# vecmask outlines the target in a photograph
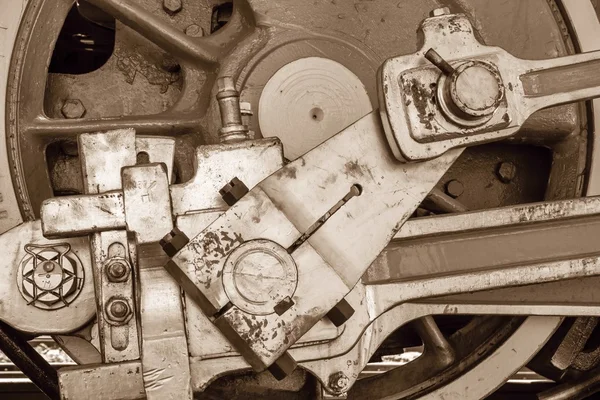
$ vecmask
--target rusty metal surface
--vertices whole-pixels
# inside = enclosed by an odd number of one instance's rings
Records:
[[[566,112],[565,114],[559,113],[548,113],[548,119],[543,119],[543,123],[541,123],[541,125],[546,124],[553,124],[555,120],[561,122],[559,121],[564,121],[564,125],[560,125],[560,129],[557,130],[559,131],[553,131],[557,134],[555,136],[549,135],[550,140],[557,140],[561,138],[563,133],[563,128],[567,135],[569,133],[572,131],[566,129],[571,127],[570,123],[571,119],[569,118],[576,118],[573,113]],[[161,77],[157,78],[153,76],[149,77],[145,75],[152,75],[155,71],[154,67],[151,65],[145,65],[141,57],[133,57],[133,63],[136,67],[136,73],[138,73],[138,79],[137,77],[138,82],[141,79],[139,73],[142,73],[147,79],[150,84],[160,88],[160,92],[164,89],[164,85],[159,83],[162,78]],[[361,4],[360,7],[356,8],[356,12],[359,17],[362,15],[363,17],[370,14],[367,13],[372,12],[378,12],[378,8],[377,7],[373,7],[373,4],[369,3],[364,3],[366,4]],[[78,122],[77,123],[77,124],[73,124],[71,126],[61,125],[55,125],[59,128],[59,132],[62,128],[62,132],[65,132],[65,129],[71,129],[71,132],[75,132],[78,124],[79,124],[79,126],[83,126],[84,129],[89,129],[88,127],[92,125],[87,125],[87,126]],[[173,128],[173,131],[179,132],[179,133],[190,130],[194,130],[196,128],[192,127],[192,128],[189,127],[194,125],[193,121],[192,123],[184,124],[179,125]],[[138,119],[137,122],[130,120],[130,122],[136,123],[140,123],[140,125],[144,125],[145,123],[147,126],[151,125],[146,123],[151,120],[150,119],[146,119],[142,118],[143,119]],[[350,21],[354,21],[355,17],[353,15],[350,17],[345,16],[347,15],[342,15],[344,16],[337,19],[340,19],[344,24],[343,20]],[[540,195],[540,192],[543,191],[543,187],[539,187],[541,188],[536,188],[535,192],[536,193],[531,195],[537,199],[538,199]],[[295,55],[293,50],[293,46],[285,46],[289,51],[290,55],[286,55],[293,58]],[[498,190],[499,194],[497,196],[498,201],[503,201],[505,200],[501,197],[504,192],[501,187]],[[156,14],[157,14],[159,18],[166,18],[165,16],[161,14],[160,7],[159,8],[155,8],[156,11],[152,11]],[[535,49],[534,51],[541,52],[548,50],[542,46],[539,46],[535,47],[534,45]],[[409,40],[407,41],[405,37],[402,37],[402,42],[405,43],[410,46],[413,43]],[[528,43],[528,44],[523,44],[519,43],[518,46],[520,46],[524,47],[529,46],[529,41],[525,41],[521,43]],[[139,105],[138,109],[140,112],[144,112],[145,106]],[[462,7],[465,5],[461,3],[463,2],[456,2],[460,4],[457,5],[453,4],[453,6],[458,7]],[[371,35],[371,31],[369,34],[365,35],[364,39],[366,40],[370,39]],[[178,18],[177,15],[181,14],[177,12],[176,16],[169,14],[169,18]],[[529,6],[520,6],[518,11],[523,11],[523,9],[525,9]],[[550,52],[557,52],[561,49],[557,50],[556,48],[552,48],[552,49],[547,51]],[[180,177],[185,176],[186,172],[179,171]],[[390,36],[396,37],[396,29],[392,35],[389,35],[389,28],[387,34]],[[533,126],[532,129],[534,132],[537,128],[538,130],[538,134],[540,130],[539,130],[538,126]],[[180,150],[178,153],[178,157],[183,158],[182,156],[182,152]],[[517,32],[510,32],[516,36],[514,37],[518,36],[519,29]],[[402,7],[396,7],[402,11],[406,11],[407,10]],[[538,21],[542,21],[543,19],[544,18],[539,18],[539,20],[536,20],[536,24],[533,24],[537,26]],[[410,35],[414,35],[414,31],[406,30],[411,32],[407,33]],[[377,46],[373,43],[376,41],[372,41],[372,42],[370,47],[375,47]],[[393,50],[391,46],[384,50],[389,51]],[[185,12],[189,11],[188,7],[181,10]],[[317,51],[313,49],[315,48],[310,48],[308,52]],[[319,46],[321,45],[323,41],[327,41],[325,40],[317,42]],[[162,125],[164,127],[171,126],[167,123]],[[563,120],[559,119],[564,115],[567,117]],[[87,117],[89,111],[87,108],[85,116]],[[180,140],[177,141],[181,145],[184,141]],[[573,165],[570,163],[565,163],[570,167]],[[360,24],[361,28],[367,25],[364,24]],[[363,45],[358,45],[360,46],[355,46],[355,48],[359,48]],[[481,20],[485,20],[485,16],[484,15],[481,19]],[[313,24],[313,21],[311,20],[308,24]],[[99,85],[95,84],[94,83],[93,87],[96,87]],[[403,14],[407,15],[410,14],[406,12]],[[49,129],[52,128],[48,126],[48,127],[44,129]],[[349,27],[345,27],[344,29],[350,29]],[[506,32],[506,29],[502,29],[502,31]],[[359,37],[359,41],[364,38]],[[371,23],[368,19],[367,26],[370,22]],[[268,21],[267,24],[272,22],[273,21]],[[352,59],[352,57],[347,57],[348,59]],[[234,68],[229,65],[228,68]],[[270,18],[265,18],[265,21],[269,19]],[[503,181],[501,184],[506,185]],[[271,13],[270,17],[275,13]],[[573,108],[569,108],[569,110],[573,110]],[[116,115],[120,115],[118,111]],[[519,190],[515,189],[515,193]],[[415,12],[416,13],[418,12],[418,8]],[[540,25],[542,25],[542,22],[539,22]],[[141,66],[137,67],[138,63]],[[266,74],[268,74],[268,69],[265,70],[267,70]],[[172,75],[167,74],[167,75],[172,77]],[[535,35],[533,32],[531,36]],[[92,88],[91,87],[93,86],[91,86],[86,89]],[[518,184],[522,184],[525,186],[522,182]],[[524,15],[522,12],[520,15]],[[386,19],[383,16],[382,19]],[[314,23],[318,24],[318,21]],[[386,21],[382,21],[383,24]],[[355,24],[353,25],[357,26],[359,25]],[[375,31],[378,28],[374,28]],[[275,44],[275,41],[271,42]],[[558,44],[561,41],[557,41]],[[260,88],[260,85],[256,86]],[[168,90],[171,90],[170,86]],[[133,94],[131,98],[134,98]],[[179,162],[181,166],[181,161],[179,161]],[[555,168],[557,169],[561,169],[562,167],[560,168]],[[568,179],[570,185],[570,179]],[[516,199],[516,195],[513,197]],[[493,7],[487,7],[490,8],[495,8]],[[329,46],[332,47],[337,47],[335,46]],[[302,45],[304,44],[300,45],[298,46],[304,46]],[[562,188],[558,190],[563,190]],[[252,2],[255,3],[259,3],[257,2]],[[327,46],[324,47],[327,49]],[[336,5],[332,3],[334,6]],[[411,12],[413,11],[411,8]],[[560,43],[558,46],[560,47]],[[105,116],[103,115],[101,114],[101,116]],[[104,125],[102,126],[106,126],[108,125]],[[152,129],[154,128],[150,128],[148,129]],[[207,135],[207,137],[209,136],[211,135]],[[476,195],[472,196],[476,197]],[[515,202],[517,201],[519,200],[515,200]],[[397,31],[401,31],[401,28],[400,30]],[[479,21],[479,16],[478,19]],[[389,22],[389,17],[388,20]],[[298,21],[293,21],[296,22]],[[479,28],[481,27],[476,27]],[[281,52],[284,53],[286,52]],[[131,75],[130,73],[129,76]],[[556,119],[551,119],[554,118]],[[117,123],[119,122],[114,122]],[[495,201],[497,200],[492,200]]]

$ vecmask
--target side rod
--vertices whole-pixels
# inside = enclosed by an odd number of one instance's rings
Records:
[[[52,400],[56,400],[60,399],[57,371],[26,341],[22,334],[0,320],[0,350],[46,395]]]

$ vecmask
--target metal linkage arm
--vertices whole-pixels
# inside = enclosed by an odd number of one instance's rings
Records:
[[[570,315],[600,315],[600,297],[594,289],[600,280],[600,246],[596,239],[600,231],[600,197],[578,199],[522,205],[491,210],[414,219],[407,221],[390,244],[369,268],[361,280],[345,298],[355,311],[339,336],[325,343],[292,347],[289,352],[300,365],[317,376],[328,390],[338,394],[349,389],[373,354],[388,335],[411,320],[431,314]],[[201,373],[193,377],[195,387],[203,388],[215,377],[223,372],[249,368],[241,357],[226,357],[214,355],[210,358],[192,358],[192,369]],[[329,386],[329,377],[342,371],[349,379],[345,388]],[[458,293],[440,300],[440,293]]]
[[[531,114],[543,108],[592,98],[600,96],[600,79],[597,73],[600,63],[600,51],[540,61],[518,59],[501,48],[482,45],[475,39],[473,28],[466,16],[461,14],[445,14],[426,19],[421,26],[425,39],[422,49],[414,54],[388,59],[378,71],[380,109],[387,137],[396,157],[404,161],[420,161],[436,157],[450,149],[504,139],[515,134]]]
[[[351,290],[364,272],[460,153],[455,151],[428,163],[404,164],[397,161],[389,151],[378,116],[370,114],[323,144],[278,171],[260,183],[173,257],[167,268],[230,341],[256,370],[263,370],[272,364]]]

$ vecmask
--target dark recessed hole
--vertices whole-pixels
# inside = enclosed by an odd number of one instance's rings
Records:
[[[228,1],[213,8],[211,22],[211,34],[217,31],[227,24],[231,17],[233,10],[233,2]]]
[[[317,107],[311,109],[309,113],[311,119],[315,121],[315,122],[319,122],[323,120],[324,116],[324,113],[322,109]]]
[[[49,73],[74,74],[84,74],[97,70],[105,64],[113,53],[115,41],[115,19],[85,1],[79,0],[71,9],[66,18],[56,43],[49,68]]]
[[[138,152],[136,156],[136,164],[138,165],[149,164],[150,162],[149,154],[146,152]]]

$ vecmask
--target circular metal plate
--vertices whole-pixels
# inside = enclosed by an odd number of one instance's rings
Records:
[[[285,157],[291,160],[297,158],[370,112],[372,108],[367,91],[360,79],[345,67],[336,61],[317,57],[309,57],[296,60],[284,66],[273,75],[264,88],[259,103],[259,123],[264,137],[277,136],[283,141]]]
[[[223,272],[223,282],[226,294],[234,305],[247,312],[257,315],[266,315],[274,313],[274,307],[287,297],[291,297],[295,292],[298,277],[296,264],[290,254],[282,247],[276,243],[268,240],[260,239],[243,243],[230,254],[225,264]]]

